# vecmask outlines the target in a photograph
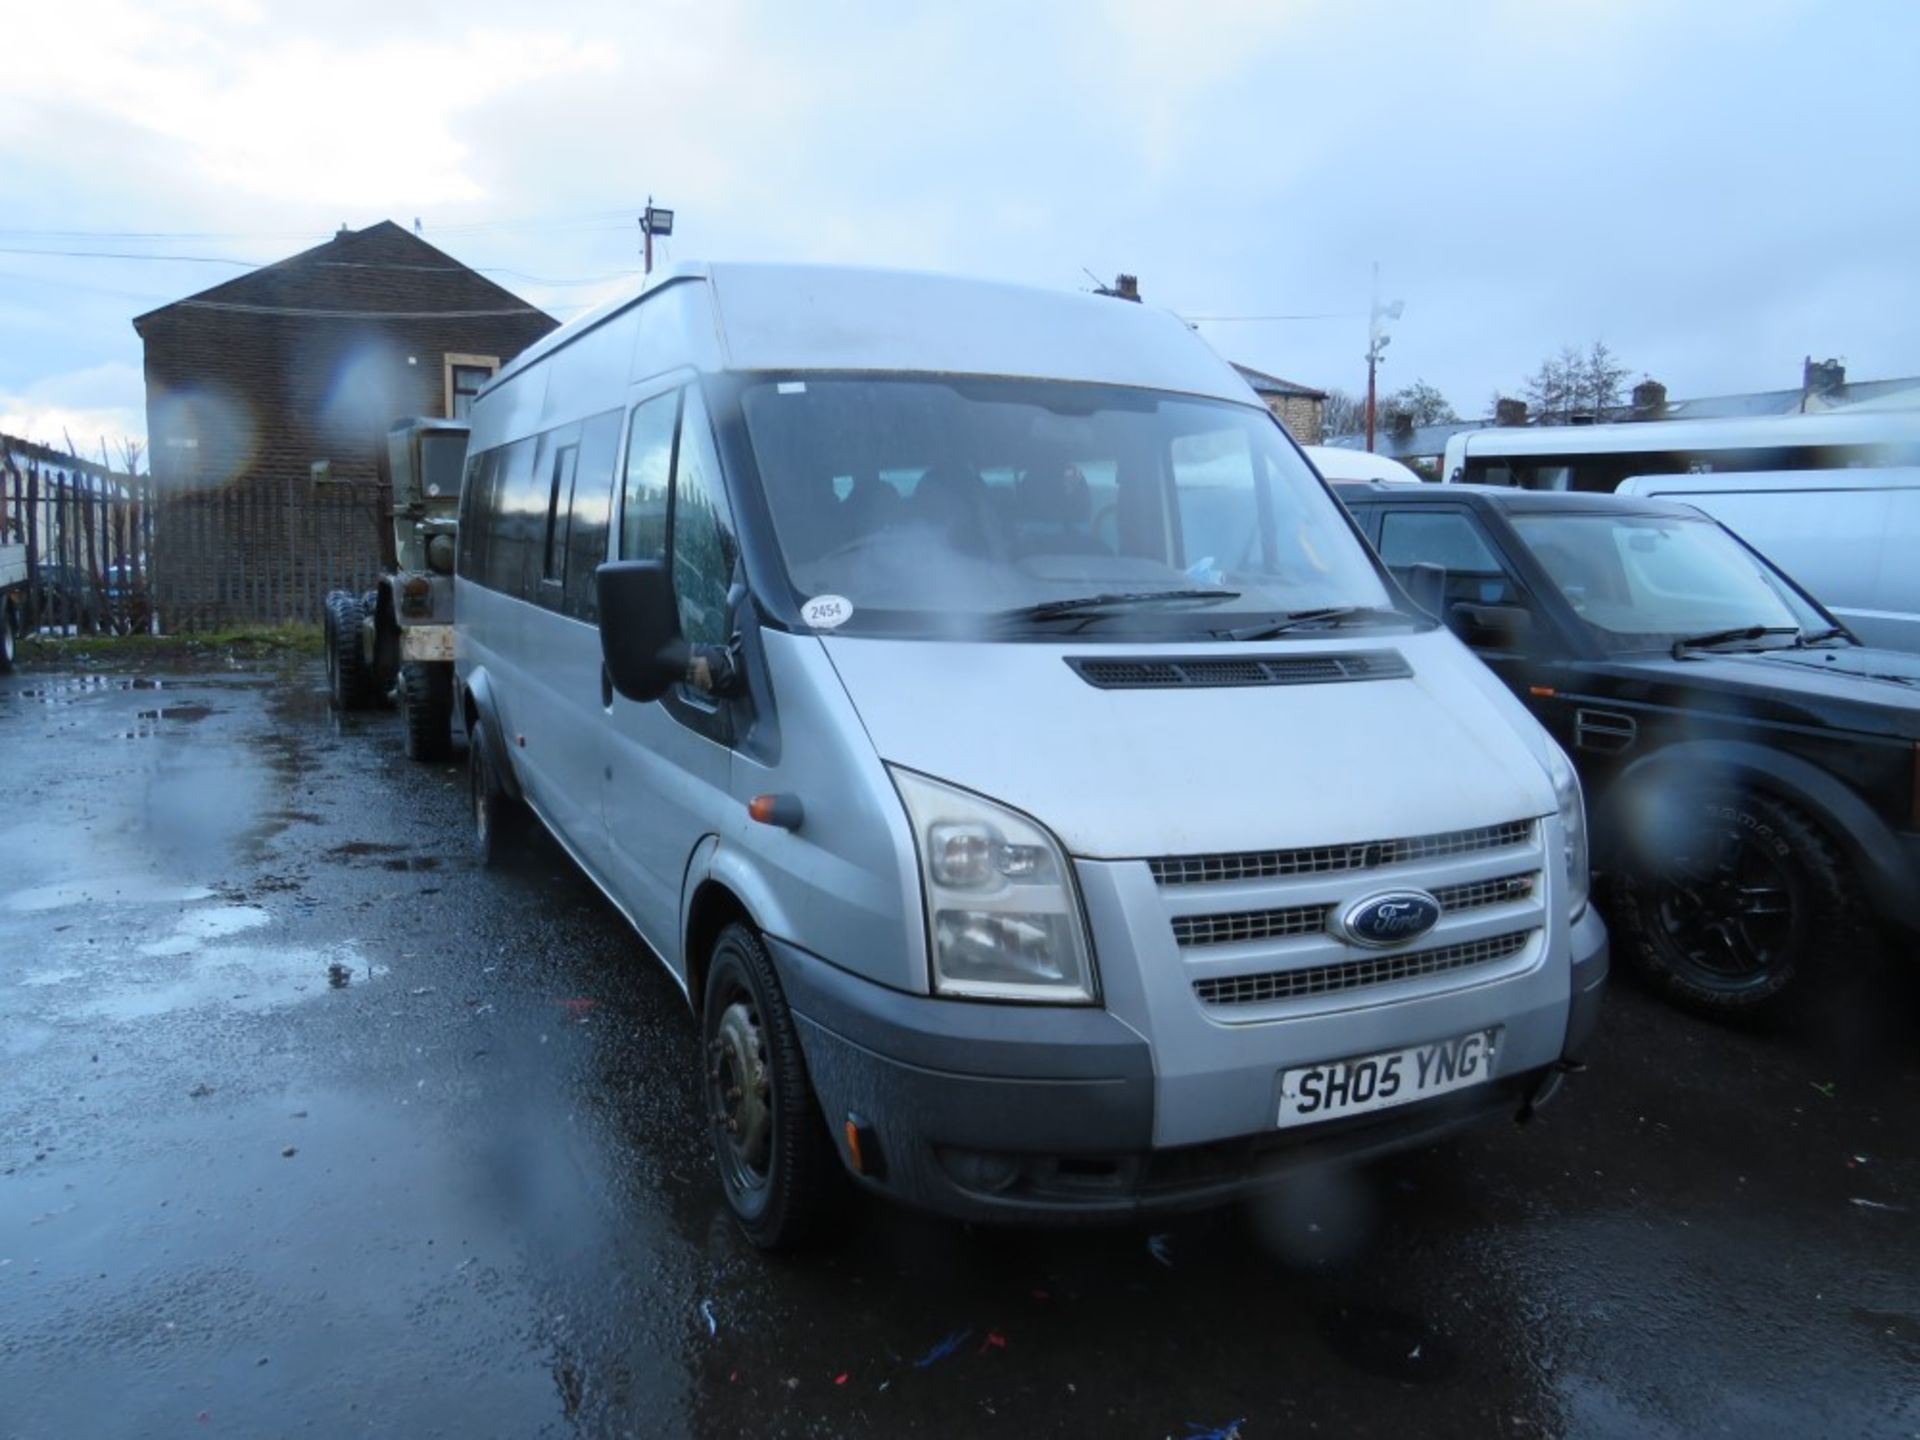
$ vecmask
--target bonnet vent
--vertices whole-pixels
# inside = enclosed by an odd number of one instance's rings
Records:
[[[1155,689],[1275,686],[1410,678],[1412,670],[1399,651],[1383,649],[1358,652],[1283,656],[1161,657],[1068,657],[1066,662],[1089,684],[1100,689]]]

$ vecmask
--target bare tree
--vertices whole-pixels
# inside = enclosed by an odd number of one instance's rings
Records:
[[[145,446],[142,441],[124,436],[119,443],[124,473],[130,475],[138,475],[140,465],[145,454]]]
[[[1544,358],[1537,369],[1522,382],[1522,391],[1538,423],[1567,423],[1576,415],[1598,416],[1621,403],[1624,383],[1631,370],[1618,362],[1604,342],[1595,340],[1585,354],[1572,345],[1563,345],[1557,354]]]
[[[1322,413],[1323,433],[1329,437],[1361,433],[1365,427],[1365,401],[1337,389],[1327,391]]]
[[[1581,400],[1596,416],[1622,403],[1624,383],[1630,372],[1629,367],[1619,364],[1604,342],[1595,340],[1581,366]]]

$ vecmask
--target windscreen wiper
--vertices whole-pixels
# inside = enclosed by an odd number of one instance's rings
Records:
[[[1235,641],[1250,641],[1272,638],[1297,629],[1371,623],[1416,623],[1411,617],[1394,608],[1342,605],[1312,608],[1288,612],[1274,621],[1222,632],[1223,637]]]
[[[1773,635],[1800,635],[1798,626],[1770,626],[1757,624],[1730,628],[1701,635],[1676,639],[1671,647],[1674,658],[1683,658],[1685,651],[1706,649],[1729,643],[1758,640]]]
[[[1184,588],[1129,592],[1112,592],[1056,599],[994,612],[994,620],[1011,623],[1081,617],[1108,609],[1149,604],[1164,601],[1224,601],[1238,598],[1241,592],[1229,588]]]

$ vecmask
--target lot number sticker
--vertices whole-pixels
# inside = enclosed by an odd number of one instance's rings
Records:
[[[853,616],[853,606],[846,598],[836,595],[822,595],[809,599],[802,607],[802,617],[805,623],[814,629],[833,629],[843,624]]]

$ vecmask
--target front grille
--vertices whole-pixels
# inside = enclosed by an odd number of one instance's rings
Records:
[[[1407,838],[1322,847],[1155,858],[1149,861],[1156,882],[1162,885],[1207,884],[1359,870],[1436,859],[1520,845],[1530,840],[1533,821],[1521,820],[1493,826]]]
[[[1323,933],[1329,906],[1317,905],[1272,910],[1213,915],[1176,917],[1172,922],[1176,943],[1183,947],[1230,944]]]
[[[1176,943],[1185,948],[1261,941],[1324,933],[1331,906],[1314,905],[1265,910],[1177,917],[1172,922]],[[1440,888],[1431,892],[1445,914],[1527,898],[1532,893],[1536,875],[1528,873]]]
[[[1527,930],[1433,949],[1374,957],[1285,971],[1194,981],[1194,990],[1203,1004],[1219,1006],[1251,1005],[1345,991],[1442,974],[1506,959],[1520,952],[1535,931]]]
[[[1438,888],[1431,892],[1444,912],[1455,912],[1524,899],[1532,894],[1537,876],[1534,872]]]
[[[1214,688],[1332,683],[1407,678],[1414,672],[1399,651],[1376,650],[1360,652],[1266,657],[1249,656],[1176,658],[1068,657],[1066,662],[1090,685],[1104,689]]]

